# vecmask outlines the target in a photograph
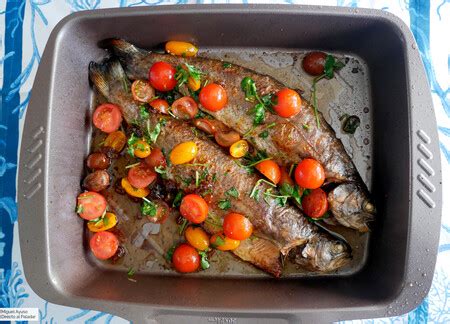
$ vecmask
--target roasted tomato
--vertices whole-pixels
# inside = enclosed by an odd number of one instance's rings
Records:
[[[184,196],[181,202],[180,211],[181,215],[191,222],[197,224],[202,223],[207,218],[208,212],[208,206],[205,200],[200,196],[196,194],[189,194]]]
[[[87,223],[88,229],[92,232],[98,232],[105,231],[114,227],[117,223],[117,218],[115,214],[107,212],[104,217],[104,218],[98,221],[90,221]]]
[[[300,111],[302,102],[300,95],[296,91],[286,88],[276,93],[276,97],[275,102],[276,102],[273,106],[273,108],[278,115],[282,117],[288,118],[297,115]]]
[[[153,100],[149,103],[152,108],[163,114],[168,114],[169,109],[169,105],[167,101],[163,99],[157,99]]]
[[[235,158],[240,158],[244,157],[247,153],[249,149],[249,146],[247,141],[245,140],[239,140],[231,145],[230,150],[230,155]]]
[[[138,189],[140,189],[144,188],[148,186],[155,181],[157,175],[151,168],[146,165],[142,163],[140,165],[130,168],[128,172],[127,178],[130,184],[134,187]]]
[[[166,92],[171,90],[175,88],[177,82],[175,78],[176,71],[174,67],[168,63],[159,61],[153,64],[149,71],[149,81],[151,85],[157,90],[162,92]]]
[[[87,175],[83,182],[83,187],[90,191],[93,191],[98,192],[103,190],[109,187],[110,181],[110,177],[107,171],[103,170],[97,170]]]
[[[134,155],[139,158],[145,158],[151,154],[151,148],[149,144],[145,141],[143,140],[139,140],[133,145],[134,151]]]
[[[310,189],[315,189],[321,187],[325,180],[325,173],[323,168],[321,164],[315,159],[308,158],[301,161],[297,166],[295,170],[295,178],[296,182],[301,188]]]
[[[106,210],[107,203],[105,198],[101,194],[92,191],[88,191],[81,194],[77,197],[77,212],[81,218],[88,220],[92,220],[97,218],[103,215]]]
[[[127,141],[126,134],[122,131],[118,130],[113,132],[108,135],[104,142],[104,146],[112,148],[117,153],[121,152]]]
[[[122,177],[121,184],[122,188],[131,196],[139,198],[147,197],[145,196],[149,195],[150,191],[148,188],[141,188],[141,189],[133,187],[130,183],[126,177],[124,177],[123,179]]]
[[[316,52],[311,52],[306,55],[303,59],[302,64],[304,71],[313,76],[318,76],[324,73],[324,68],[327,55],[326,53],[315,51]]]
[[[211,245],[217,249],[222,251],[226,251],[233,250],[239,247],[240,243],[240,240],[230,239],[232,238],[227,237],[222,233],[217,233],[212,236],[210,240]]]
[[[188,42],[178,41],[170,41],[165,44],[165,46],[166,52],[173,55],[185,57],[191,57],[196,55],[198,51],[198,48],[194,45]]]
[[[194,226],[189,226],[185,231],[184,235],[186,239],[189,243],[191,245],[198,250],[203,251],[209,248],[209,238],[205,231],[200,227]]]
[[[312,190],[309,194],[303,196],[302,201],[302,206],[304,213],[308,216],[312,218],[319,218],[324,215],[328,208],[328,202],[326,193],[320,188]]]
[[[101,170],[106,169],[108,168],[110,164],[110,160],[106,154],[98,152],[89,155],[86,162],[88,168],[94,170]]]
[[[170,154],[170,161],[175,165],[187,163],[193,160],[197,154],[198,153],[198,149],[196,143],[192,141],[188,141],[179,144],[175,146],[172,150]]]
[[[165,167],[166,165],[166,160],[162,151],[158,148],[153,148],[149,156],[145,158],[145,162],[152,170],[156,167]]]
[[[251,222],[242,214],[236,213],[231,212],[224,217],[223,224],[223,228],[224,234],[228,237],[232,239],[239,240],[244,240],[250,237],[253,232],[253,226]]]
[[[224,108],[227,103],[227,94],[225,90],[222,86],[218,84],[213,83],[208,85],[201,89],[199,96],[199,100],[202,106],[206,109],[213,112],[218,111]]]
[[[103,232],[98,232],[93,235],[90,241],[90,248],[95,257],[99,259],[104,260],[111,258],[117,251],[119,245],[119,241],[117,237],[113,233],[105,231],[101,231]]]
[[[107,104],[102,104],[97,107],[94,112],[93,117],[93,122],[96,127],[102,131],[106,133],[111,133],[119,129],[122,121],[122,114],[120,108],[117,106],[112,104],[106,103]]]
[[[143,80],[135,80],[132,84],[132,85],[131,89],[134,100],[145,103],[149,102],[155,95],[155,91],[154,90],[148,82],[149,81]]]
[[[192,119],[197,115],[198,111],[198,106],[194,99],[188,96],[184,96],[184,97],[178,99],[173,102],[172,107],[172,113],[177,117],[181,119],[187,120]]]
[[[195,248],[187,244],[180,244],[174,251],[172,258],[172,262],[175,269],[179,272],[183,273],[187,273],[194,272],[198,270],[200,265],[200,258],[199,254]]]
[[[281,172],[280,168],[274,161],[270,160],[266,160],[259,163],[254,167],[271,181],[275,184],[277,184],[280,180],[281,176]]]

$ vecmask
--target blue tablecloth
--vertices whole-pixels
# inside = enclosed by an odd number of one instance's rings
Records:
[[[28,286],[23,274],[19,246],[17,226],[16,190],[17,150],[32,85],[41,56],[51,30],[62,18],[75,11],[112,7],[124,7],[184,3],[192,1],[112,0],[1,0],[0,5],[0,82],[1,86],[0,153],[0,302],[0,307],[39,307],[41,323],[67,322],[121,323],[126,321],[115,316],[96,311],[78,309],[51,304],[37,296]],[[400,17],[409,25],[417,41],[431,86],[435,111],[439,128],[439,136],[442,158],[444,197],[450,196],[450,174],[450,94],[449,90],[450,70],[450,4],[448,0],[441,0],[430,3],[423,0],[374,1],[344,0],[268,1],[274,3],[315,4],[373,8],[386,10]],[[439,323],[450,322],[450,206],[444,198],[442,228],[437,265],[430,293],[421,305],[415,310],[403,316],[373,320],[364,320],[360,322],[393,323]],[[199,3],[236,2],[248,3],[246,0],[230,1],[206,1],[198,0]]]

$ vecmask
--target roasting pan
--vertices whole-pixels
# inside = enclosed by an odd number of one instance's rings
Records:
[[[37,73],[25,122],[20,154],[19,187],[19,227],[22,256],[26,278],[35,292],[43,298],[53,303],[108,312],[139,323],[277,323],[294,322],[315,323],[350,319],[392,316],[404,313],[418,306],[426,295],[431,284],[438,246],[441,212],[441,176],[436,124],[429,88],[416,44],[406,24],[388,12],[363,9],[284,5],[204,5],[200,6],[169,6],[87,11],[70,15],[57,25],[50,36]],[[377,221],[371,234],[367,259],[361,269],[350,275],[338,276],[273,279],[248,276],[220,277],[167,276],[159,274],[140,274],[136,276],[137,283],[126,280],[123,272],[98,267],[89,257],[84,242],[82,220],[75,217],[74,206],[83,172],[83,163],[89,148],[91,90],[88,83],[87,68],[89,62],[103,57],[105,52],[97,47],[98,41],[109,37],[121,37],[142,47],[151,47],[171,39],[182,39],[194,41],[203,47],[234,51],[283,49],[292,50],[318,49],[359,57],[367,66],[367,77],[370,87],[372,164],[369,173],[372,180],[370,188],[378,210]]]

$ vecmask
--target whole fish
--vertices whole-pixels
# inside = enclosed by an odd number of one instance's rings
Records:
[[[247,239],[242,246],[232,253],[276,276],[281,274],[280,255],[287,255],[290,249],[298,246],[303,247],[302,251],[315,249],[318,253],[302,253],[300,257],[303,263],[313,270],[326,272],[335,270],[347,263],[350,257],[349,247],[344,243],[320,231],[318,227],[308,221],[297,208],[289,206],[281,206],[274,198],[263,196],[272,187],[259,179],[256,175],[250,174],[235,163],[234,159],[225,153],[205,136],[193,131],[191,126],[185,122],[152,112],[148,118],[141,117],[139,104],[133,100],[130,90],[130,84],[119,62],[114,60],[108,60],[100,64],[91,63],[89,67],[89,76],[98,91],[110,102],[119,106],[127,123],[136,125],[144,134],[152,132],[159,128],[158,136],[154,145],[164,152],[170,152],[177,145],[183,142],[192,141],[197,145],[198,152],[194,160],[187,164],[177,165],[170,164],[165,170],[164,177],[186,193],[193,192],[212,196],[209,200],[209,216],[205,222],[205,229],[211,233],[219,231],[224,217],[230,210],[246,215],[254,226],[256,239]],[[232,207],[227,210],[220,205],[223,200],[228,200]],[[252,198],[250,193],[260,192]],[[327,248],[316,248],[320,246],[327,246]]]
[[[229,67],[224,67],[223,62],[218,60],[196,57],[186,58],[144,51],[121,39],[109,39],[102,42],[101,46],[108,48],[119,58],[129,78],[133,80],[138,79],[147,79],[149,69],[155,62],[164,61],[176,66],[187,63],[204,72],[204,80],[221,84],[227,90],[228,102],[225,108],[217,112],[213,112],[200,108],[239,133],[246,136],[253,145],[259,150],[264,151],[280,165],[291,165],[311,156],[323,165],[326,176],[326,183],[334,183],[338,185],[327,194],[331,211],[337,221],[342,225],[356,229],[361,232],[368,232],[370,223],[374,218],[375,208],[369,197],[369,193],[356,168],[341,142],[336,136],[334,131],[319,111],[318,116],[320,124],[318,128],[313,107],[302,97],[301,112],[292,118],[282,118],[275,114],[266,113],[266,117],[264,123],[255,127],[253,123],[253,117],[248,113],[255,104],[246,100],[245,95],[241,88],[241,82],[244,77],[249,77],[255,81],[260,96],[273,94],[285,87],[282,83],[268,76],[259,74],[253,71],[234,64]],[[269,133],[265,139],[256,135],[265,130]],[[341,183],[354,183],[355,185],[340,186]],[[275,125],[268,129],[269,124]]]

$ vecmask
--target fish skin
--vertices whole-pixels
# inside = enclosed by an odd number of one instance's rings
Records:
[[[341,142],[336,136],[335,132],[319,111],[320,128],[317,125],[313,107],[302,97],[301,113],[291,118],[283,118],[274,114],[266,113],[265,123],[256,127],[249,134],[251,143],[259,150],[264,151],[280,165],[289,165],[298,162],[304,158],[311,157],[321,162],[325,170],[326,182],[339,184],[351,182],[357,184],[357,197],[362,198],[354,201],[345,198],[354,191],[348,191],[348,186],[330,192],[328,198],[331,207],[331,211],[341,225],[353,228],[361,232],[369,232],[369,225],[375,218],[375,209],[371,201],[369,193],[356,168]],[[118,39],[110,39],[103,42],[103,47],[109,48],[120,60],[127,74],[130,79],[147,79],[148,71],[152,64],[158,61],[164,61],[176,66],[183,63],[187,63],[207,72],[206,81],[219,83],[226,88],[228,99],[227,107],[217,112],[205,111],[242,135],[247,133],[253,126],[253,119],[247,112],[256,104],[246,101],[240,83],[243,77],[249,76],[256,82],[257,88],[261,96],[274,93],[285,87],[282,83],[268,76],[259,74],[253,71],[234,64],[228,68],[224,68],[222,61],[198,57],[186,58],[144,51],[125,41]],[[256,135],[266,128],[266,124],[277,123],[269,132],[269,136],[263,139]],[[353,209],[356,203],[360,203],[357,212]],[[352,214],[346,214],[346,210],[352,210]],[[304,129],[302,125],[309,125],[308,129]]]
[[[331,266],[345,264],[350,257],[349,247],[343,243],[334,240],[326,234],[322,234],[314,224],[309,223],[297,208],[289,206],[281,207],[273,198],[266,201],[262,198],[258,201],[249,197],[250,192],[258,181],[259,177],[238,166],[231,157],[226,154],[206,137],[196,135],[187,123],[158,114],[152,113],[147,120],[141,120],[139,116],[139,105],[132,98],[129,83],[118,61],[109,60],[101,64],[91,63],[89,67],[90,78],[98,91],[111,103],[119,105],[128,124],[135,123],[142,129],[148,127],[153,129],[157,123],[165,119],[165,126],[161,127],[161,131],[155,145],[166,152],[170,152],[175,145],[187,141],[194,141],[198,148],[198,152],[194,160],[187,165],[172,165],[168,167],[166,176],[185,192],[197,192],[202,189],[192,182],[183,181],[183,178],[196,176],[196,172],[202,172],[202,167],[193,164],[209,164],[208,169],[209,174],[203,186],[207,188],[214,188],[213,198],[209,204],[211,212],[221,219],[229,212],[217,207],[218,201],[227,197],[225,192],[234,186],[239,192],[239,198],[229,198],[232,203],[232,210],[246,215],[252,223],[259,238],[272,244],[266,243],[263,247],[259,243],[258,248],[266,252],[271,258],[270,262],[256,258],[254,254],[240,250],[236,252],[253,264],[276,276],[281,273],[280,254],[285,255],[294,247],[303,245],[307,247],[310,239],[321,238],[317,244],[327,244],[339,245],[343,253],[335,256],[341,261],[328,262]],[[336,270],[317,258],[306,258],[304,262],[317,271],[327,272]],[[271,186],[261,182],[258,188],[263,192]],[[268,264],[276,267],[268,269]],[[216,183],[212,180],[215,173]],[[274,252],[276,247],[277,253],[275,258]],[[252,243],[246,242],[246,246]]]

